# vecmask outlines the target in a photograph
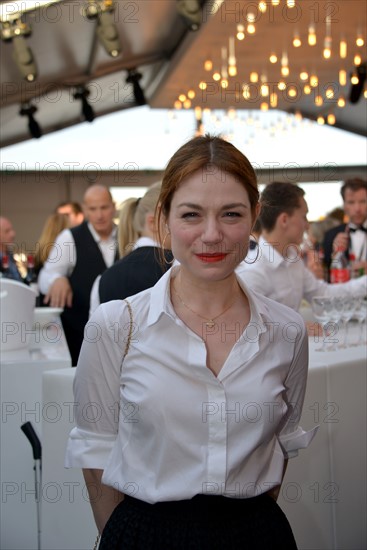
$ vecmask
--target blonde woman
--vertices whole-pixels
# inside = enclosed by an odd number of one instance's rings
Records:
[[[70,226],[68,215],[56,212],[48,216],[43,227],[42,231],[37,243],[37,248],[35,254],[35,268],[37,274],[40,271],[46,261],[58,235],[65,229]]]

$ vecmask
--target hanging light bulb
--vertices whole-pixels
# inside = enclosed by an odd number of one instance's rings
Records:
[[[339,48],[339,52],[340,58],[345,59],[347,56],[347,42],[343,39],[340,40]]]
[[[363,37],[361,33],[359,31],[356,38],[356,43],[357,47],[361,47],[363,46],[365,42]]]
[[[360,55],[358,54],[357,53],[354,57],[354,65],[356,66],[358,66],[362,63],[362,59]]]
[[[250,34],[254,34],[256,31],[255,25],[256,17],[254,13],[253,12],[249,12],[246,17],[248,23],[247,28],[247,32]]]
[[[294,8],[295,6],[295,0],[287,0],[287,4],[286,2],[288,8]]]
[[[323,54],[324,59],[329,59],[331,56],[331,49],[332,41],[331,37],[325,37],[324,41],[324,45]]]
[[[326,99],[333,99],[335,94],[334,89],[335,88],[329,87],[325,90],[325,95]]]
[[[313,87],[317,87],[319,82],[318,77],[316,74],[314,74],[310,76],[310,85]]]
[[[204,70],[207,71],[211,71],[213,67],[213,63],[211,59],[207,58],[204,63]]]
[[[321,115],[317,117],[317,122],[319,125],[323,125],[325,124],[325,120],[323,116],[321,116]]]
[[[253,83],[257,83],[259,79],[258,73],[254,71],[250,73],[250,82]]]
[[[221,52],[222,59],[221,80],[221,84],[222,88],[227,88],[228,86],[228,82],[227,61],[227,49],[226,47],[222,47]]]
[[[345,107],[346,103],[346,102],[345,98],[341,96],[341,97],[338,98],[337,105],[340,109],[341,108]]]
[[[207,83],[204,81],[200,81],[199,84],[199,89],[202,90],[206,90],[207,86]]]
[[[250,87],[248,84],[244,84],[242,87],[242,96],[247,100],[251,98],[251,94]]]
[[[268,97],[269,93],[269,86],[267,82],[267,79],[265,74],[264,74],[262,75],[261,76],[261,80],[260,93],[262,97]]]
[[[187,94],[188,98],[190,99],[194,99],[196,95],[194,90],[189,90]]]
[[[339,72],[339,83],[341,86],[345,86],[347,83],[347,74],[345,70],[344,69],[340,69]]]
[[[302,71],[300,74],[300,80],[303,81],[307,81],[309,76],[307,71]]]
[[[300,47],[302,44],[302,42],[299,34],[298,31],[295,31],[293,39],[293,46],[296,48]]]
[[[351,84],[354,85],[355,85],[359,84],[359,78],[357,73],[353,73],[350,80],[351,80]]]
[[[283,52],[281,60],[281,73],[284,77],[289,75],[288,58],[287,52]]]
[[[278,104],[278,96],[276,92],[274,92],[270,94],[270,104],[272,108],[276,108]]]
[[[310,95],[312,90],[310,85],[309,84],[305,84],[304,88],[303,89],[305,95]]]
[[[269,110],[269,107],[268,103],[264,102],[262,102],[260,106],[260,110],[264,112]]]
[[[217,82],[220,81],[221,77],[221,75],[217,70],[214,74],[213,72],[213,80]]]
[[[327,13],[326,20],[326,33],[324,41],[324,45],[323,54],[324,59],[329,59],[331,56],[331,48],[332,44],[331,31],[331,15]]]
[[[277,55],[273,52],[272,52],[269,57],[269,59],[270,63],[275,64],[278,60]]]
[[[284,91],[286,88],[286,83],[283,81],[281,79],[278,83],[278,88],[280,91]]]
[[[174,109],[178,110],[182,109],[182,103],[178,100],[177,99],[174,103]]]
[[[278,6],[280,4],[280,0],[271,0],[272,5],[274,6]]]
[[[308,43],[311,47],[312,46],[316,45],[317,41],[316,32],[314,23],[310,23],[309,27],[308,28]]]
[[[323,99],[321,95],[318,95],[316,96],[314,101],[316,106],[322,106],[323,104]]]
[[[331,114],[328,114],[327,119],[327,123],[330,125],[334,125],[336,121],[336,118],[334,114],[333,113],[329,113]]]
[[[267,5],[265,1],[264,0],[260,0],[258,6],[259,10],[261,13],[265,13],[267,10]]]
[[[239,41],[240,41],[244,40],[245,36],[245,29],[244,25],[240,24],[238,24],[237,27],[237,32],[236,36]]]
[[[182,103],[187,99],[185,94],[180,94],[178,97],[179,101],[183,102]],[[199,86],[200,88],[200,85]]]
[[[229,47],[228,66],[228,70],[229,76],[236,76],[237,74],[236,60],[235,53],[235,40],[233,36],[229,37]]]

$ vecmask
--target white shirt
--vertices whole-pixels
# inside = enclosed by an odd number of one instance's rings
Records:
[[[287,258],[283,257],[273,246],[262,237],[259,238],[259,254],[257,260],[252,263],[241,262],[236,271],[239,277],[252,289],[297,311],[303,298],[310,302],[313,296],[324,295],[340,295],[352,293],[362,293],[367,291],[367,275],[342,284],[329,284],[322,280],[316,278],[311,271],[306,268],[297,248],[292,246],[287,249]]]
[[[217,377],[206,367],[207,357],[205,343],[176,316],[168,292],[172,267],[153,287],[128,298],[133,311],[134,327],[130,350],[122,363],[130,321],[125,301],[112,301],[101,305],[88,322],[77,368],[74,386],[76,425],[69,437],[65,467],[104,469],[103,482],[146,502],[188,499],[197,494],[220,494],[235,498],[246,498],[267,491],[281,482],[284,457],[295,456],[299,448],[307,447],[315,431],[306,433],[298,426],[305,390],[308,366],[308,341],[302,317],[292,310],[250,291],[240,282],[249,300],[251,312],[250,324],[236,342]]]
[[[43,267],[40,271],[38,281],[38,286],[42,294],[47,294],[52,284],[57,278],[70,276],[76,265],[76,249],[74,239],[70,229],[64,229],[58,236],[49,253],[48,258]],[[117,229],[115,226],[110,236],[106,240],[101,238],[89,222],[88,227],[93,237],[100,249],[107,267],[109,267],[114,263],[116,248],[116,239]]]
[[[90,300],[90,304],[89,317],[91,316],[100,304],[99,291],[99,283],[101,276],[100,274],[94,282],[91,292]],[[160,245],[152,239],[148,237],[140,237],[135,243],[132,250],[138,249],[137,248],[149,246],[154,247],[159,247]]]

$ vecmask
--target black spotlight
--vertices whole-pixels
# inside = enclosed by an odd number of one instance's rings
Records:
[[[82,116],[86,122],[93,122],[95,118],[95,114],[93,109],[91,105],[89,103],[87,99],[90,93],[84,86],[80,86],[82,87],[78,87],[76,92],[73,97],[76,99],[81,100],[82,104]]]
[[[29,104],[25,104],[21,106],[19,113],[22,116],[28,116],[28,128],[30,133],[33,138],[39,139],[42,135],[41,129],[39,125],[33,116],[37,110],[36,106]]]
[[[364,84],[366,80],[367,72],[367,63],[359,65],[356,69],[356,74],[358,78],[358,83],[352,84],[349,99],[350,103],[354,104],[358,102],[363,92]]]
[[[126,83],[131,83],[133,87],[133,91],[136,104],[140,106],[145,105],[146,103],[144,92],[139,83],[139,82],[142,77],[142,75],[134,69],[130,69],[128,72],[128,75],[126,79]]]

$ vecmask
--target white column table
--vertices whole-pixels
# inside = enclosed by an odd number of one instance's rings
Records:
[[[42,374],[47,370],[71,368],[71,359],[60,323],[50,323],[47,327],[39,328],[30,332],[27,336],[29,343],[27,348],[10,351],[2,351],[0,372],[2,413],[1,422],[1,485],[2,489],[1,502],[1,525],[0,548],[5,550],[20,550],[37,549],[38,543],[37,510],[35,495],[35,481],[34,462],[31,445],[21,430],[21,425],[29,421],[43,444],[42,421],[53,422],[58,411],[54,404],[42,401]]]

